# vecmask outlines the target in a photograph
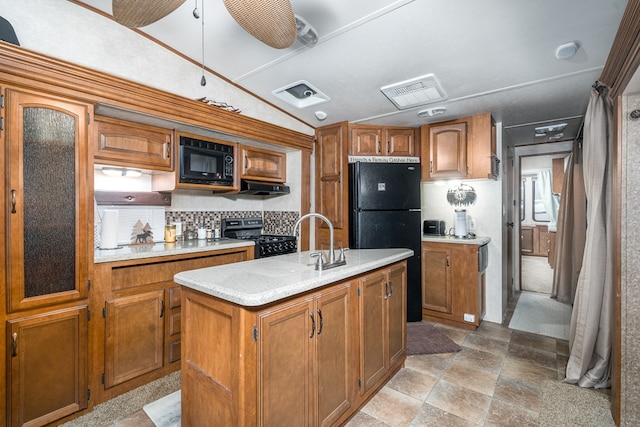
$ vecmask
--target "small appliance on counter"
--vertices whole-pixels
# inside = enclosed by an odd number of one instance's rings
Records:
[[[466,237],[468,233],[466,209],[455,209],[455,224],[454,228],[455,232],[455,237],[462,238]]]
[[[423,223],[423,234],[429,235],[433,235],[444,236],[446,233],[445,222],[441,220],[425,220]]]

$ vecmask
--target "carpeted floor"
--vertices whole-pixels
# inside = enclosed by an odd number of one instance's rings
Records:
[[[611,413],[609,396],[601,392],[589,389],[585,389],[578,386],[554,381],[543,381],[542,386],[542,393],[541,408],[539,416],[539,427],[574,426],[579,427],[611,427],[615,426]]]
[[[431,324],[420,322],[411,322],[407,324],[407,355],[426,354],[451,353],[460,351],[461,347]]]
[[[521,275],[522,279],[521,288],[522,291],[529,291],[533,292],[546,293],[550,294],[552,290],[553,276],[553,270],[549,265],[547,257],[531,256],[521,256]]]
[[[550,298],[549,294],[541,294],[530,292],[522,292],[519,297],[518,301],[509,325],[509,328],[533,333],[565,340],[569,340],[569,331],[572,309],[570,304],[561,303],[554,299]]]
[[[123,418],[135,412],[147,404],[155,401],[180,389],[181,382],[180,377],[180,371],[178,371],[121,395],[101,404],[97,405],[91,413],[87,414],[61,425],[61,427],[107,426],[114,422],[118,417]]]

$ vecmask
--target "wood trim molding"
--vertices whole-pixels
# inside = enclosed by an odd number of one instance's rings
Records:
[[[599,81],[610,88],[609,95],[612,100],[622,94],[634,74],[640,65],[640,1],[636,0],[630,0],[625,10],[611,49]]]
[[[223,110],[196,100],[190,99],[84,67],[34,52],[24,48],[0,41],[0,74],[3,82],[60,94],[95,104],[107,106],[202,128],[221,132],[231,135],[291,148],[312,150],[314,136],[295,131],[243,115]]]

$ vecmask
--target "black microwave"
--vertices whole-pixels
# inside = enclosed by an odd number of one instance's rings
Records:
[[[220,186],[233,186],[234,182],[234,146],[218,142],[213,142],[181,135],[179,142],[179,182],[184,183],[213,185]]]

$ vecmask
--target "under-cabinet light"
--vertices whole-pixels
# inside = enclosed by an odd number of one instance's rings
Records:
[[[124,168],[114,168],[108,167],[101,169],[102,173],[108,176],[117,177],[115,176],[134,177],[139,177],[143,174],[140,170]]]

